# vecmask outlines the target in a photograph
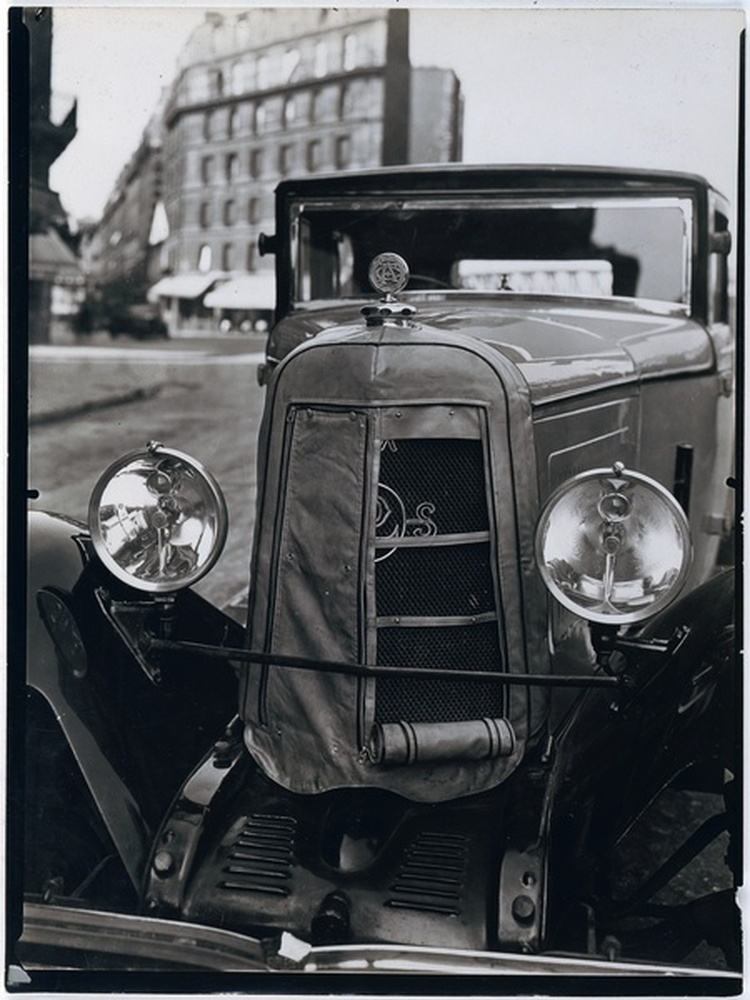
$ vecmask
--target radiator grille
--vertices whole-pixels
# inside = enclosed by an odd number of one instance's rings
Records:
[[[496,594],[491,565],[489,519],[486,495],[483,443],[477,439],[411,439],[386,442],[381,453],[375,580],[377,629],[377,663],[381,665],[494,671],[502,669]],[[378,679],[375,704],[375,721],[449,722],[504,715],[505,691],[496,681],[481,682],[392,677]]]
[[[504,706],[504,691],[497,682],[471,681],[463,684],[458,680],[389,677],[378,679],[376,707],[376,722],[394,722],[404,719],[414,722],[453,721],[502,716]],[[470,627],[389,628],[378,631],[378,663],[391,666],[405,665],[420,668],[448,668],[487,671],[498,669],[497,625],[494,621]]]
[[[478,440],[444,439],[411,439],[385,442],[381,455],[380,482],[390,485],[401,497],[407,510],[414,511],[426,501],[435,506],[434,520],[439,534],[485,531],[488,527],[482,442]]]
[[[379,616],[473,616],[495,611],[494,590],[488,555],[488,543],[398,549],[376,564],[376,580],[377,612]]]

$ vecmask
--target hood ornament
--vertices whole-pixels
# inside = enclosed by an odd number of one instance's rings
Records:
[[[368,270],[368,279],[372,287],[384,296],[377,305],[365,305],[361,311],[366,320],[368,326],[381,325],[387,321],[411,318],[415,313],[415,307],[399,303],[395,296],[406,287],[410,274],[408,264],[404,258],[393,252],[384,252],[375,256],[370,263]]]

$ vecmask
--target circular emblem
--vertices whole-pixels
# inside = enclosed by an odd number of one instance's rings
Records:
[[[386,295],[398,293],[405,287],[409,279],[409,268],[404,258],[394,252],[384,252],[375,256],[369,265],[368,276],[370,283],[374,289]]]

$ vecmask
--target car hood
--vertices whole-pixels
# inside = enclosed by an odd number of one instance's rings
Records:
[[[681,314],[647,303],[612,304],[605,309],[569,300],[565,303],[504,297],[502,302],[486,299],[442,298],[439,302],[403,296],[417,307],[415,322],[421,326],[477,338],[491,345],[517,366],[529,385],[533,403],[622,382],[704,371],[714,365],[714,350],[705,328]],[[275,353],[293,335],[297,343],[340,326],[350,331],[352,323],[359,321],[359,303],[343,305],[328,303],[326,308],[297,313],[283,320],[272,336],[270,353]]]

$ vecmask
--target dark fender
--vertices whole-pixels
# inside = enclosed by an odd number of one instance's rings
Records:
[[[555,899],[580,893],[582,884],[593,875],[592,859],[605,858],[632,822],[666,785],[680,775],[699,768],[714,777],[713,791],[720,792],[725,768],[730,770],[739,753],[732,723],[737,721],[739,700],[731,697],[736,678],[733,624],[735,605],[733,572],[716,577],[673,604],[636,635],[643,639],[668,639],[678,628],[687,627],[690,633],[674,654],[660,658],[629,651],[626,670],[635,686],[619,695],[604,691],[587,691],[556,734],[554,760],[547,789],[543,825],[549,852],[549,877],[556,887]]]
[[[98,811],[134,886],[140,886],[155,829],[182,781],[237,711],[236,675],[229,664],[204,663],[194,656],[165,664],[156,681],[146,673],[104,610],[111,587],[120,601],[142,602],[143,596],[112,581],[92,552],[85,527],[59,516],[33,512],[29,521],[27,685],[39,693],[51,708]],[[242,642],[235,623],[192,592],[179,595],[182,617],[191,623],[192,636],[211,641]],[[85,667],[77,670],[58,650],[40,611],[39,592],[51,594],[69,614],[85,647]],[[76,804],[69,804],[74,819]]]
[[[28,621],[27,684],[38,691],[50,705],[70,747],[116,848],[134,885],[140,882],[149,846],[149,831],[137,803],[97,741],[89,726],[71,707],[64,689],[65,681],[55,646],[40,614],[36,596],[43,588],[52,586],[60,593],[72,595],[82,576],[84,565],[83,552],[75,540],[85,534],[85,528],[71,521],[35,511],[29,520],[28,592]]]

